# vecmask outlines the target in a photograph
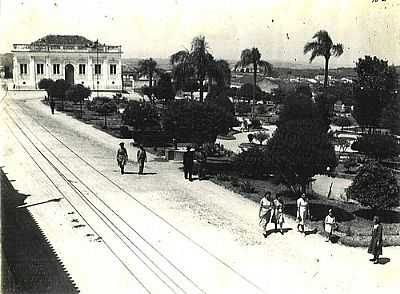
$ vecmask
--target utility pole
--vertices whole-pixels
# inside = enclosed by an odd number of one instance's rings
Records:
[[[95,45],[96,43],[96,64],[95,69],[97,65],[99,70],[96,75],[97,85],[97,99],[99,96],[99,74],[101,69],[100,69],[98,61],[99,55],[98,49],[99,45],[98,40],[97,38]]]

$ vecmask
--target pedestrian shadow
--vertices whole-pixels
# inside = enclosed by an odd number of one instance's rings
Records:
[[[304,234],[307,236],[309,235],[316,234],[318,230],[316,227],[315,229],[311,230],[305,230]]]
[[[144,175],[155,175],[158,173],[154,172],[144,172],[140,174],[137,172],[124,172],[124,174],[129,174]]]
[[[386,257],[380,257],[382,258],[378,258],[378,263],[384,265],[390,262],[391,259]]]
[[[264,237],[266,238],[270,235],[274,233],[281,233],[280,230],[281,229],[271,229],[267,230],[267,231],[263,233]],[[281,231],[283,231],[283,235],[284,234],[292,230],[292,228],[285,228]]]
[[[36,203],[30,204],[24,204],[20,206],[16,207],[16,209],[26,208],[35,206],[48,203],[53,202],[58,202],[62,200],[64,198],[54,198],[56,199],[51,199],[49,200]],[[25,196],[29,196],[31,195],[27,195]]]

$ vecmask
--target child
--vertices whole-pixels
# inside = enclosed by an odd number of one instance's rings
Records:
[[[328,234],[328,238],[327,238],[326,242],[328,242],[332,239],[331,238],[333,231],[334,230],[336,229],[336,220],[332,209],[329,209],[328,214],[326,217],[324,222],[325,226],[325,230]]]

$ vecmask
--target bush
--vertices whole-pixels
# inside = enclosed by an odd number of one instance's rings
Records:
[[[121,138],[123,138],[127,139],[132,138],[132,135],[128,127],[129,126],[121,126],[120,129],[120,134]]]
[[[248,193],[256,193],[256,190],[254,186],[248,181],[245,181],[240,184],[241,192]]]
[[[159,130],[151,130],[139,131],[135,130],[132,132],[132,136],[134,140],[137,144],[141,144],[145,146],[167,146],[169,142],[171,142],[172,137],[171,139],[168,134],[163,131]]]
[[[251,111],[251,107],[249,103],[248,103],[241,102],[236,104],[236,112],[241,115],[243,114],[250,113]]]
[[[254,129],[260,129],[261,127],[261,121],[258,119],[252,119],[251,122],[251,127]]]
[[[270,138],[270,135],[266,132],[261,131],[257,132],[254,136],[254,137],[258,142],[259,140],[260,145],[262,145],[262,143],[266,140]]]
[[[231,180],[231,184],[233,187],[237,187],[241,185],[240,184],[238,178],[234,177],[232,177]]]
[[[234,157],[234,161],[233,165],[235,170],[239,171],[240,175],[245,177],[258,179],[263,178],[272,171],[271,166],[269,159],[263,150],[259,148],[251,148],[248,150],[240,153]]]
[[[247,136],[250,143],[252,143],[253,139],[254,139],[254,135],[252,134],[248,134],[248,136]]]
[[[395,177],[390,170],[375,162],[369,162],[360,168],[359,172],[350,186],[347,190],[346,194],[350,199],[354,199],[360,202],[363,206],[368,206],[374,210],[382,210],[400,206],[400,190]]]
[[[400,148],[396,141],[392,136],[388,135],[373,134],[371,135],[365,135],[359,138],[352,144],[351,148],[360,152],[371,158],[375,159],[380,160],[393,157],[399,155]]]
[[[300,197],[301,193],[298,191],[286,190],[285,190],[278,192],[276,195],[281,197],[285,199],[298,199]]]
[[[155,129],[160,129],[159,122],[159,118],[157,110],[153,104],[147,102],[129,101],[127,106],[124,111],[122,115],[122,119],[123,123],[127,125],[132,126],[137,130],[143,130],[152,128]]]

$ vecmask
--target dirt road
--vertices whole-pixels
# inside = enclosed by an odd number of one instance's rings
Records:
[[[1,143],[1,165],[14,186],[20,193],[27,194],[26,205],[82,293],[272,293],[277,291],[285,293],[391,293],[400,286],[397,274],[400,270],[400,248],[384,248],[384,256],[391,259],[384,265],[371,265],[365,249],[358,249],[325,243],[320,236],[310,235],[305,238],[292,229],[284,235],[274,234],[265,239],[257,225],[258,206],[253,203],[208,181],[185,182],[179,163],[160,162],[150,155],[143,175],[137,175],[137,164],[129,162],[126,175],[121,176],[116,165],[115,154],[119,140],[61,113],[53,115],[32,93],[14,93],[10,92],[1,113],[0,139]],[[133,159],[137,149],[129,146],[128,155]],[[286,228],[295,228],[294,222],[287,220]]]

